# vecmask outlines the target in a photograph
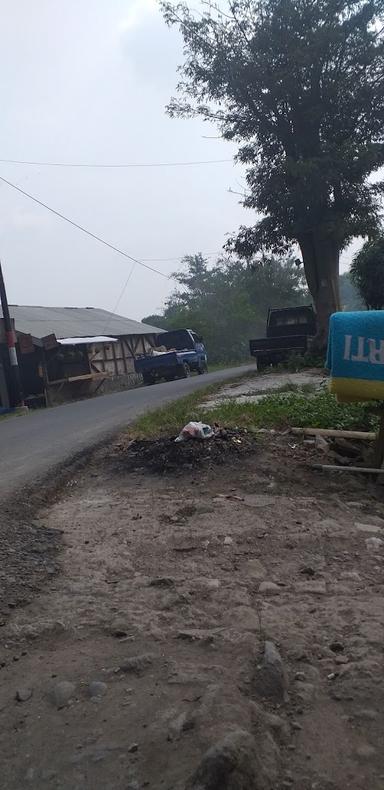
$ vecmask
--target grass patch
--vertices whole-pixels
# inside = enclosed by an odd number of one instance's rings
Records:
[[[268,394],[256,403],[238,403],[228,400],[213,408],[204,408],[204,401],[211,395],[217,392],[221,385],[213,385],[197,392],[193,393],[170,404],[145,414],[136,421],[129,430],[130,436],[137,438],[154,438],[177,435],[185,424],[191,420],[202,421],[212,425],[215,421],[225,427],[239,426],[250,430],[258,428],[271,428],[284,429],[291,426],[301,427],[330,428],[349,430],[377,430],[378,418],[372,414],[368,404],[353,403],[349,404],[338,403],[335,397],[326,390],[321,390],[314,394],[312,385],[302,385],[299,390],[296,385],[289,384],[284,386],[279,392]]]
[[[302,427],[331,428],[349,430],[377,430],[378,418],[370,412],[367,405],[358,403],[348,404],[338,403],[335,397],[327,391],[322,391],[309,397],[302,391],[287,391],[267,395],[257,403],[247,403],[243,404],[227,401],[221,405],[209,410],[200,409],[201,420],[208,422],[218,422],[223,425],[236,425],[248,428],[286,428],[291,426]]]
[[[209,396],[217,392],[221,385],[211,385],[211,386],[188,395],[165,406],[146,413],[135,421],[129,430],[129,434],[137,438],[143,438],[178,435],[180,431],[186,423],[192,420],[200,421],[202,419],[201,414],[201,410],[197,408],[201,402]]]
[[[275,370],[294,372],[298,372],[310,368],[316,368],[323,369],[325,365],[325,360],[323,356],[314,355],[307,351],[305,354],[296,354],[292,353],[285,362],[279,363],[275,368]]]

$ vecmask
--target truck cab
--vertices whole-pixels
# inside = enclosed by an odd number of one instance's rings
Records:
[[[316,317],[312,305],[284,308],[269,308],[267,318],[266,337],[250,340],[250,354],[256,358],[257,366],[276,364],[286,359],[293,354],[302,354],[306,352],[308,347],[308,338],[316,334]]]

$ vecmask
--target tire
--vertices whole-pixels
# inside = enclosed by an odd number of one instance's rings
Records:
[[[181,366],[182,368],[181,378],[186,378],[190,377],[191,373],[191,371],[190,366],[186,363],[185,363]]]

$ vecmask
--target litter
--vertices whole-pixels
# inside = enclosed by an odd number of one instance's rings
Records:
[[[187,424],[184,427],[177,438],[175,440],[176,443],[187,441],[191,439],[205,440],[214,436],[214,431],[211,426],[208,425],[201,422],[196,422],[192,421]]]
[[[381,538],[370,537],[365,540],[366,546],[368,551],[376,551],[381,548],[383,544],[383,540],[379,539]]]

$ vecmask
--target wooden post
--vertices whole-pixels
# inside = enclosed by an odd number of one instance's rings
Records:
[[[374,466],[378,469],[382,467],[384,458],[384,412],[381,412],[380,419],[379,428],[375,444],[374,461]]]
[[[2,310],[7,345],[8,349],[11,375],[10,378],[10,401],[12,407],[24,405],[20,372],[16,348],[16,335],[12,325],[9,309],[5,285],[1,264],[0,262],[0,299]]]

